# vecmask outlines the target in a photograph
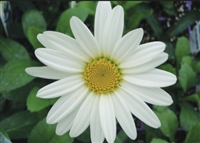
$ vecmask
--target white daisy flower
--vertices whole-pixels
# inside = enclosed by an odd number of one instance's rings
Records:
[[[55,79],[56,81],[40,89],[37,94],[37,97],[44,98],[51,98],[60,97],[50,110],[47,116],[47,124],[53,124],[57,123],[56,132],[59,136],[69,131],[70,137],[78,137],[89,125],[91,133],[91,141],[94,143],[102,143],[105,137],[108,143],[113,143],[116,137],[116,119],[129,138],[136,139],[137,134],[135,124],[132,115],[138,118],[146,124],[156,129],[161,125],[159,119],[145,102],[157,105],[169,105],[173,102],[170,95],[160,88],[172,85],[176,82],[176,77],[171,73],[155,68],[167,60],[168,55],[164,52],[165,44],[159,41],[142,44],[140,45],[143,35],[143,31],[141,28],[131,31],[122,37],[124,25],[124,12],[122,6],[117,6],[112,9],[109,1],[99,2],[96,9],[94,31],[94,36],[82,21],[75,17],[70,18],[70,26],[74,35],[74,39],[64,34],[57,32],[47,31],[37,36],[38,40],[46,47],[35,50],[36,57],[47,66],[41,67],[31,67],[26,69],[26,72],[32,76],[49,79]]]

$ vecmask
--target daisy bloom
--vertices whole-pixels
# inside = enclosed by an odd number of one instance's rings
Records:
[[[121,127],[130,139],[136,139],[137,134],[135,125],[132,114],[150,127],[157,128],[161,125],[159,119],[146,103],[165,106],[173,103],[172,99],[170,95],[160,88],[172,85],[177,81],[176,77],[171,73],[155,68],[167,60],[168,55],[163,52],[165,48],[165,44],[159,41],[146,43],[140,45],[143,35],[143,29],[139,28],[128,33],[122,37],[124,25],[124,12],[122,6],[117,6],[112,9],[109,1],[98,2],[95,15],[94,36],[81,20],[74,16],[70,20],[70,26],[75,38],[72,38],[67,35],[57,32],[47,31],[37,36],[38,40],[43,44],[45,48],[38,48],[35,52],[36,57],[46,66],[40,67],[31,67],[26,69],[26,73],[36,77],[58,80],[40,89],[37,94],[37,97],[44,98],[53,98],[60,97],[50,110],[47,116],[46,120],[48,124],[53,124],[57,123],[56,134],[61,135],[69,131],[70,137],[78,137],[89,125],[91,134],[91,142],[96,143],[102,143],[105,137],[108,143],[113,143],[116,137],[116,123],[118,122]]]

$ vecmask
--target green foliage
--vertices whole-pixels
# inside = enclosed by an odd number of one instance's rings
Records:
[[[41,43],[37,40],[37,35],[43,32],[44,31],[36,27],[31,26],[31,27],[28,28],[27,35],[28,39],[34,48],[35,49],[43,47]]]
[[[155,36],[158,38],[162,37],[162,33],[163,33],[161,26],[158,20],[154,14],[151,15],[147,17],[146,18],[146,19],[148,23],[151,27],[154,32]]]
[[[72,32],[70,26],[70,20],[72,16],[75,16],[79,18],[83,21],[85,21],[88,15],[87,11],[85,9],[81,8],[72,8],[74,9],[69,9],[63,12],[60,17],[56,28],[56,31],[64,33],[70,35],[72,35]]]
[[[187,13],[182,17],[180,19],[177,23],[177,24],[172,26],[167,33],[168,37],[172,37],[177,35],[178,34],[179,34],[183,31],[189,26],[195,22],[196,21],[200,19],[200,12],[198,11],[191,11]]]
[[[165,12],[170,15],[173,15],[175,11],[174,6],[174,2],[172,1],[159,1],[160,3],[163,7]]]
[[[175,75],[177,75],[176,72],[175,68],[170,64],[164,64],[160,66],[160,69],[167,71],[174,74]]]
[[[56,135],[55,132],[56,125],[49,125],[46,123],[46,119],[41,120],[36,126],[35,126],[31,132],[29,137],[28,138],[28,143],[73,143],[73,139],[69,137],[69,134],[65,134],[61,136]]]
[[[23,15],[22,18],[22,22],[23,30],[25,35],[28,36],[28,29],[31,27],[35,27],[42,30],[46,30],[46,23],[44,18],[42,14],[37,10],[28,10],[30,11],[26,11]]]
[[[189,131],[187,136],[186,137],[185,143],[199,143],[200,141],[200,137],[198,133],[199,133],[200,129],[200,122],[199,122],[195,124]]]
[[[180,64],[183,57],[189,55],[190,51],[190,47],[188,39],[186,37],[182,37],[180,38],[179,38],[176,44],[175,55],[176,55],[177,63]]]
[[[180,69],[179,72],[179,78],[178,76],[181,85],[185,93],[191,86],[194,86],[196,78],[195,76],[195,72],[193,71],[192,67],[187,64],[182,64]]]
[[[11,139],[12,138],[14,139],[19,138],[27,138],[34,125],[37,121],[37,115],[35,114],[33,114],[27,111],[20,111],[22,112],[18,112],[6,118],[0,122],[1,126],[1,128],[7,132]]]
[[[153,143],[168,143],[168,142],[162,139],[156,138],[155,138],[150,142]]]
[[[0,47],[0,51],[4,59],[8,61],[14,60],[18,60],[23,59],[30,60],[30,57],[27,51],[24,46],[17,42],[12,40],[8,39],[1,38],[0,41],[1,42]]]
[[[37,98],[36,96],[37,92],[39,89],[40,88],[36,87],[34,88],[33,88],[28,96],[27,101],[27,107],[29,111],[34,112],[39,111],[45,108],[46,107],[47,107],[53,104],[58,99],[45,99]]]
[[[25,68],[32,66],[34,66],[38,65],[38,63],[34,61],[30,60],[11,60],[13,61],[9,61],[3,68],[1,72],[1,76],[2,76],[0,84],[0,92],[5,91],[9,91],[20,87],[28,83],[34,79],[34,77],[29,75],[25,72]]]
[[[96,5],[97,3],[90,1],[79,1],[76,6],[78,8],[84,8],[87,12],[88,14],[93,15],[95,14]]]
[[[180,105],[181,109],[180,116],[180,123],[183,128],[187,131],[189,131],[196,123],[200,121],[200,117],[199,115],[190,104],[186,103],[181,103]]]
[[[174,141],[175,134],[178,127],[178,120],[176,114],[171,110],[166,107],[156,106],[154,106],[154,110],[159,119],[160,119],[161,125],[160,129],[165,136],[168,137],[169,137],[170,141]]]
[[[153,10],[148,6],[144,4],[139,4],[138,6],[131,9],[129,9],[127,14],[130,13],[131,13],[131,17],[130,19],[130,15],[127,15],[126,23],[128,28],[126,29],[130,30],[131,30],[137,27],[142,20],[148,17],[152,14]],[[125,33],[127,33],[127,32],[125,29]],[[126,14],[125,17],[126,19]]]

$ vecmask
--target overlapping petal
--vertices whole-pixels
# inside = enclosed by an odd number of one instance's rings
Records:
[[[77,107],[77,108],[63,119],[59,121],[56,127],[56,134],[58,135],[62,135],[69,131],[71,128],[75,117],[80,107]]]
[[[102,46],[103,51],[102,51],[106,56],[110,56],[112,52],[112,51],[116,44],[120,39],[122,36],[124,25],[124,12],[122,7],[120,6],[116,6],[111,12],[108,16],[108,17],[105,24],[105,28],[103,29]]]
[[[99,103],[100,97],[98,96],[97,95],[93,105],[91,114],[90,119],[90,131],[91,141],[94,143],[102,143],[104,139],[104,137],[100,122],[99,109]]]
[[[124,82],[122,85],[122,87],[127,88],[136,96],[137,96],[143,100],[144,101],[148,103],[156,105],[165,106],[172,104],[173,101],[172,100],[171,96],[166,92],[158,87],[156,88],[155,86],[154,88],[150,87],[144,87],[146,88],[132,84],[125,81]]]
[[[56,123],[60,121],[71,113],[81,105],[86,97],[88,93],[88,89],[84,87],[80,87],[80,88],[73,92],[72,92],[68,95],[63,96],[58,99],[58,100],[53,106],[49,112],[47,116],[47,123],[52,124]]]
[[[161,124],[158,118],[152,110],[145,104],[143,100],[142,100],[137,96],[136,96],[126,88],[120,88],[122,89],[118,91],[120,95],[122,95],[129,108],[129,109],[132,113],[132,114],[138,118],[146,124],[154,128],[156,128],[160,127]]]
[[[68,73],[55,70],[46,66],[42,67],[30,67],[25,69],[26,72],[30,75],[37,77],[49,79],[61,79],[69,76],[73,76],[73,74],[72,73]]]
[[[53,31],[46,31],[42,34],[39,34],[37,37],[40,42],[47,48],[53,49],[61,52],[65,53],[67,57],[70,57],[79,61],[82,61],[87,62],[89,60],[87,55],[82,49],[79,45],[76,40],[68,36],[68,35]]]
[[[102,47],[103,30],[104,29],[107,18],[111,11],[111,6],[110,1],[100,1],[102,2],[98,2],[96,9],[95,18],[94,35],[100,47]]]
[[[73,91],[74,91],[83,86],[84,82],[81,78],[81,75],[76,75],[74,76],[66,77],[66,78],[59,80],[48,85],[40,89],[37,94],[37,97],[44,98],[53,98],[65,95]]]
[[[164,87],[172,85],[177,82],[175,81],[177,80],[175,75],[165,71],[157,69],[155,69],[151,70],[151,71],[139,74],[127,74],[123,76],[123,78],[124,80],[129,82],[133,84],[145,87]]]
[[[129,68],[131,67],[140,65],[147,62],[147,61],[151,60],[163,52],[165,48],[165,44],[162,42],[149,42],[151,43],[146,43],[139,46],[138,47],[134,52],[134,54],[129,58],[127,60],[120,64],[120,68]]]
[[[107,141],[107,142],[112,143],[113,143],[116,137],[116,127],[115,112],[112,99],[110,95],[101,95],[100,98],[99,107],[100,117],[100,121],[103,132],[104,135]]]
[[[94,57],[99,55],[101,50],[95,38],[90,31],[86,26],[81,20],[74,16],[70,19],[70,26],[75,37],[77,41],[81,47],[88,55],[89,56],[92,58],[94,58]]]
[[[116,91],[113,96],[112,97],[112,98],[114,105],[116,117],[119,123],[124,131],[129,137],[129,138],[134,139],[136,138],[137,134],[135,124],[133,118],[129,109],[126,104],[126,102],[122,99],[121,95],[119,95]]]
[[[89,126],[91,113],[93,105],[95,98],[95,97],[94,93],[90,93],[85,100],[81,106],[75,118],[74,119],[73,124],[70,131],[70,136],[73,137],[77,137],[79,135]]]
[[[128,74],[137,74],[147,72],[153,70],[153,69],[166,61],[168,57],[168,54],[164,53],[161,53],[161,54],[152,59],[153,60],[145,61],[147,62],[140,65],[134,66],[133,66],[129,68],[123,68],[123,73]]]
[[[123,36],[115,46],[112,51],[111,56],[112,58],[117,59],[118,62],[121,63],[127,59],[128,58],[132,56],[134,51],[139,45],[142,39],[143,35],[143,30],[142,28],[138,28],[138,29],[133,30],[125,35],[126,36]]]
[[[35,53],[36,57],[42,62],[46,65],[56,70],[63,71],[61,72],[74,73],[78,73],[83,72],[84,63],[83,62],[75,61],[75,60],[68,57],[62,53],[54,50],[48,49],[40,48],[35,51]]]

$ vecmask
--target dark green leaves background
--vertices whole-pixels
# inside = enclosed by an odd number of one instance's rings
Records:
[[[37,34],[41,33],[47,30],[58,31],[73,37],[73,35],[69,25],[69,21],[72,16],[78,16],[89,28],[93,33],[94,25],[94,15],[97,2],[89,1],[78,1],[74,6],[72,2],[58,1],[55,2],[51,1],[42,2],[32,1],[10,1],[12,14],[7,26],[8,37],[5,32],[2,23],[0,23],[0,30],[1,34],[0,39],[0,112],[1,116],[0,125],[0,141],[3,143],[79,143],[86,143],[90,142],[90,132],[89,128],[81,135],[76,138],[70,138],[68,133],[62,136],[56,136],[55,131],[56,125],[50,125],[46,124],[46,116],[50,108],[57,99],[41,99],[36,97],[36,94],[39,89],[53,81],[32,77],[25,73],[25,67],[39,66],[43,65],[38,61],[34,55],[34,50],[38,48],[43,47],[36,38]],[[162,41],[167,45],[165,50],[169,55],[169,59],[162,65],[157,68],[168,71],[176,75],[178,79],[177,84],[163,89],[172,96],[174,103],[167,107],[156,106],[150,105],[155,113],[161,121],[162,126],[158,129],[154,129],[142,123],[134,116],[139,134],[137,138],[134,142],[128,138],[119,125],[117,127],[118,131],[115,143],[200,143],[200,74],[200,53],[190,54],[190,42],[187,27],[193,28],[198,20],[200,20],[200,4],[193,2],[193,7],[191,11],[187,10],[185,2],[165,1],[156,2],[146,1],[112,1],[112,6],[120,5],[124,8],[125,16],[125,21],[124,34],[135,28],[142,27],[145,31],[142,43],[153,41]],[[185,10],[181,16],[179,9],[182,5]],[[168,20],[158,20],[162,16]]]

